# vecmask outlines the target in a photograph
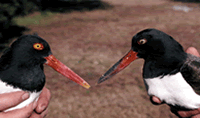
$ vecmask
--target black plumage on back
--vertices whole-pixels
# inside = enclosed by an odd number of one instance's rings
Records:
[[[190,83],[190,85],[196,93],[200,95],[200,58],[190,54],[187,55],[187,59],[186,61],[183,65],[180,70],[181,73],[187,82],[189,85]]]

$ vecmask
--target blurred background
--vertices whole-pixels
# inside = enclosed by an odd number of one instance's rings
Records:
[[[52,97],[47,118],[162,118],[177,118],[170,111],[169,107],[166,105],[155,106],[151,104],[145,88],[141,74],[143,60],[137,60],[124,70],[112,78],[99,85],[95,85],[100,76],[106,72],[109,68],[130,50],[131,46],[131,40],[133,35],[142,30],[148,28],[156,28],[170,35],[183,45],[184,50],[191,46],[196,47],[200,52],[200,0],[122,0],[35,0],[5,0],[0,2],[0,48],[1,52],[7,48],[15,39],[24,34],[31,34],[36,33],[50,44],[53,54],[61,61],[87,81],[92,87],[88,90],[76,84],[59,74],[49,67],[45,66],[46,81],[46,87],[52,92]]]

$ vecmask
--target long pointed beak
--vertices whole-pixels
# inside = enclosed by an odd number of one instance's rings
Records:
[[[110,78],[125,68],[133,61],[138,58],[137,55],[138,53],[134,51],[131,49],[125,56],[116,63],[103,75],[99,78],[98,83],[98,84]]]
[[[90,89],[90,85],[83,79],[75,73],[69,68],[57,59],[52,55],[47,56],[49,57],[45,57],[45,58],[47,61],[45,64],[51,67],[55,70],[63,75],[68,78],[80,85],[88,89],[89,87]]]

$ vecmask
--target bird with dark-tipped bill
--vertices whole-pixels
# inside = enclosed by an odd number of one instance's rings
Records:
[[[98,81],[98,84],[110,78],[122,70],[126,67],[133,61],[137,59],[141,58],[145,60],[143,67],[143,76],[144,82],[149,96],[157,96],[162,101],[173,107],[181,109],[196,109],[200,107],[200,58],[189,54],[185,53],[181,45],[169,35],[163,32],[156,29],[145,29],[136,34],[132,39],[132,46],[130,51],[121,59],[108,70]]]

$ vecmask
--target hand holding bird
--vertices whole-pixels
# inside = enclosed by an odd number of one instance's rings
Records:
[[[181,110],[171,107],[171,109],[172,113],[173,113],[178,116],[181,117],[187,117],[196,118],[200,118],[200,108],[193,110],[188,110],[190,111],[186,110],[188,111]],[[194,55],[198,57],[200,57],[200,55],[196,49],[197,48],[191,47],[190,47],[186,50],[186,54],[187,53]],[[162,102],[159,98],[155,96],[151,96],[150,99],[151,100],[153,104],[158,105],[162,104]]]
[[[11,107],[13,107],[19,104],[25,100],[29,98],[29,93],[27,92],[22,91],[18,91],[16,92],[0,94],[0,111],[3,111]],[[29,118],[36,107],[36,105],[37,105],[35,101],[25,107],[18,109],[6,112],[0,112],[0,117],[3,118]]]
[[[33,109],[35,111],[34,116],[46,115],[47,111],[46,108],[48,105],[50,97],[50,93],[48,89],[44,88],[45,82],[45,76],[43,70],[43,63],[51,67],[58,72],[77,83],[86,88],[89,88],[90,86],[88,83],[75,73],[69,68],[53,56],[50,47],[46,41],[39,36],[31,35],[24,35],[19,38],[12,44],[10,48],[6,50],[0,59],[0,93],[2,96],[2,102],[5,102],[6,98],[3,97],[9,97],[10,93],[18,91],[26,91],[29,95],[28,99],[21,99],[11,104],[12,99],[9,99],[7,103],[0,104],[2,107],[0,111],[7,112],[6,115],[12,112],[13,113],[17,109],[21,110],[25,108],[28,109],[32,109],[32,111],[26,111],[28,112],[23,114],[25,118],[32,113]],[[18,99],[14,95],[12,98]]]
[[[133,61],[137,59],[141,58],[145,60],[143,67],[143,77],[144,81],[147,91],[148,95],[154,97],[151,97],[153,102],[160,103],[165,103],[174,108],[181,110],[188,110],[186,111],[194,110],[197,114],[198,109],[200,106],[200,58],[191,54],[185,53],[182,46],[175,40],[169,35],[163,32],[156,29],[146,29],[141,31],[135,35],[132,39],[132,45],[130,51],[122,58],[109,69],[98,81],[98,84],[110,78],[119,72],[124,69]],[[196,50],[195,54],[198,52]]]
[[[0,117],[5,118],[5,117],[10,118],[10,117],[21,118],[42,118],[46,116],[48,109],[47,111],[48,103],[49,105],[51,95],[49,90],[48,89],[44,87],[39,97],[38,101],[31,104],[25,107],[11,111],[5,112],[0,112]],[[16,92],[0,94],[0,111],[4,111],[9,108],[17,105],[30,97],[28,92],[21,91],[17,91],[19,92]]]

